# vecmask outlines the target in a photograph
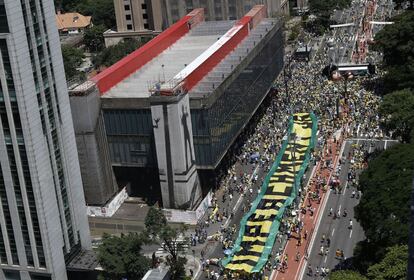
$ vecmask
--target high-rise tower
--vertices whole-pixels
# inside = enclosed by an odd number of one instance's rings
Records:
[[[58,34],[55,19],[54,5],[52,0],[0,0],[0,198],[0,279],[53,279],[62,280],[67,279],[65,262],[80,249],[90,247],[88,223],[77,152]]]

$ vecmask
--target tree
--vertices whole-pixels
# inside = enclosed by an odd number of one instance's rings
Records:
[[[393,0],[396,4],[396,9],[400,9],[402,5],[402,4],[406,2],[406,0]],[[414,0],[409,0],[410,5],[409,9],[412,9],[410,10],[414,9]]]
[[[358,187],[362,191],[363,195],[360,202],[355,208],[355,216],[363,228],[367,239],[359,243],[354,252],[355,259],[354,263],[360,272],[365,272],[369,266],[381,260],[385,254],[385,248],[398,244],[406,244],[408,241],[408,227],[410,220],[410,200],[412,177],[414,169],[414,146],[411,144],[398,144],[384,151],[377,157],[369,162],[368,168],[362,172]]]
[[[414,42],[410,39],[414,31],[414,11],[406,11],[392,18],[393,24],[387,25],[379,32],[375,35],[375,49],[380,49],[383,53],[383,58],[386,65],[401,65],[408,62],[412,63],[414,59]]]
[[[167,226],[167,221],[161,209],[153,206],[151,206],[146,216],[145,221],[145,225],[147,230],[151,235],[155,235],[161,231],[163,227]]]
[[[342,9],[347,7],[351,4],[352,0],[309,0],[310,11],[314,14],[318,15],[323,14],[329,14],[335,9]]]
[[[108,29],[112,28],[116,26],[116,20],[114,7],[113,0],[54,0],[56,10],[59,10],[65,12],[78,12],[86,16],[92,16],[92,22],[97,25],[104,25]]]
[[[414,82],[412,78],[414,75],[414,41],[411,39],[414,32],[414,11],[405,11],[392,19],[394,24],[385,26],[381,31],[376,34],[373,49],[383,52],[383,60],[385,68],[387,72],[384,78],[385,92],[389,92],[402,89],[406,87],[414,88]]]
[[[124,278],[131,279],[140,279],[143,277],[150,267],[150,259],[144,256],[140,252],[144,241],[144,237],[135,233],[131,233],[127,235],[121,235],[120,237],[104,234],[102,244],[98,249],[98,260],[104,270],[103,277],[109,280],[116,280]]]
[[[305,25],[306,30],[315,34],[319,35],[323,34],[330,24],[334,23],[330,18],[335,8],[336,9],[342,9],[347,7],[351,4],[351,0],[309,0],[310,10],[312,14],[316,15],[316,19],[310,21],[308,20]]]
[[[76,70],[76,68],[80,67],[85,57],[82,51],[83,50],[66,45],[62,45],[62,54],[64,66],[65,71],[67,80],[68,79],[70,79],[81,74],[80,72]]]
[[[104,38],[103,34],[106,30],[105,26],[101,25],[96,25],[92,27],[85,30],[83,37],[83,42],[87,48],[91,51],[96,52],[101,51],[104,47]]]
[[[92,16],[92,22],[96,25],[103,25],[107,30],[116,26],[115,10],[114,7],[113,0],[83,0],[75,6],[76,11],[84,15]]]
[[[384,128],[388,131],[394,131],[394,135],[401,136],[404,142],[409,142],[410,140],[411,134],[414,129],[414,90],[406,89],[404,90],[398,91],[388,94],[384,97],[383,101],[380,106],[380,113],[385,117],[385,121],[383,123]]]
[[[401,90],[406,88],[410,88],[414,89],[414,79],[412,79],[414,72],[414,64],[407,63],[402,65],[392,65],[384,67],[387,71],[383,77],[383,93],[387,94],[393,91]]]
[[[368,280],[367,278],[357,272],[350,270],[341,270],[337,271],[333,271],[329,276],[329,280]]]
[[[76,10],[76,6],[80,4],[82,0],[56,0],[54,1],[56,10],[61,10],[67,12],[74,11]]]
[[[378,280],[405,280],[407,277],[407,271],[408,249],[408,245],[398,245],[388,248],[387,247],[387,252],[384,258],[380,262],[369,267],[367,275],[369,279]]]
[[[160,211],[150,210],[147,214],[145,221],[146,231],[148,234],[158,228],[157,234],[153,235],[147,234],[150,236],[152,243],[161,245],[164,249],[169,254],[167,258],[167,263],[170,267],[171,280],[181,280],[185,275],[185,270],[184,266],[187,261],[183,253],[185,250],[185,245],[189,243],[189,239],[185,237],[185,233],[187,229],[186,225],[181,225],[177,227],[173,227],[165,223],[154,220],[154,217],[164,214]]]
[[[94,57],[93,62],[96,67],[104,66],[108,67],[112,65],[121,59],[134,51],[140,47],[142,43],[136,40],[131,39],[125,40],[121,42],[116,45],[108,47],[103,50],[97,55]]]

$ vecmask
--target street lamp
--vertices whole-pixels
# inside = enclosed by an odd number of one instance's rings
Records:
[[[347,104],[348,94],[347,90],[347,86],[348,80],[353,78],[353,74],[351,72],[347,72],[343,75],[344,81],[344,100],[345,104]]]
[[[300,141],[302,139],[294,132],[292,132],[291,135],[293,138],[293,144],[291,147],[291,154],[293,158],[292,162],[293,166],[294,181],[294,185],[296,192],[296,203],[298,206],[300,202],[299,191],[300,186],[297,186],[296,181],[297,174],[296,173],[296,141]]]
[[[342,95],[344,99],[344,103],[347,104],[348,102],[348,80],[353,78],[353,76],[352,72],[347,72],[343,74],[342,75],[337,72],[333,73],[332,77],[334,81],[338,81],[342,79],[343,79],[344,83],[344,90]],[[337,114],[339,117],[339,98],[338,96],[337,103]],[[336,94],[336,87],[335,89],[334,88]]]
[[[286,96],[290,107],[291,109],[292,104],[290,103],[292,103],[289,96],[288,87],[288,82],[291,77],[291,71],[290,66],[293,56],[289,54],[287,55],[288,59],[287,63],[285,63],[283,70],[284,82],[285,86],[285,90]],[[291,114],[291,110],[290,108],[290,112]],[[288,66],[288,70],[287,68]]]

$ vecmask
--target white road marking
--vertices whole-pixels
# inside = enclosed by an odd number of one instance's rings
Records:
[[[197,267],[197,271],[192,279],[193,280],[198,279],[199,275],[201,272],[201,266],[202,266],[199,261],[194,258],[194,264],[196,261],[198,265]]]
[[[342,211],[341,210],[341,205],[340,203],[338,212]]]
[[[242,193],[239,197],[239,198],[236,203],[236,204],[233,209],[233,213],[235,213],[240,205],[244,197]],[[249,180],[251,181],[253,177],[254,177],[258,170],[260,165],[257,165]],[[225,229],[228,226],[231,220],[232,219],[227,219],[226,223],[224,225]]]
[[[385,140],[384,146],[384,150],[388,149],[387,148],[387,144],[388,140]]]
[[[381,139],[371,138],[369,139],[365,138],[355,137],[353,138],[349,138],[345,141],[358,141],[356,140],[366,141],[370,140],[371,141],[383,141],[394,142],[398,142],[398,140],[392,139]]]
[[[349,238],[351,238],[352,234],[352,230],[351,228]]]
[[[334,235],[335,229],[334,227],[331,234],[332,237]]]
[[[324,259],[324,263],[328,262],[327,261],[327,254]]]
[[[347,180],[344,187],[343,195],[345,196],[347,187],[348,185],[348,180]]]

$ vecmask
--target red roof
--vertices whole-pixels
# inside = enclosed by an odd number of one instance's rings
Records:
[[[101,94],[102,95],[114,86],[135,72],[147,63],[152,60],[186,34],[194,26],[204,20],[204,9],[195,9],[190,13],[156,37],[143,46],[94,77],[92,79],[97,85]],[[193,69],[184,79],[184,88],[188,91],[193,87],[240,43],[249,33],[267,14],[265,5],[256,5],[241,19],[234,25],[241,26],[233,35],[232,33],[226,42],[218,48],[208,57]]]
[[[140,48],[103,71],[91,79],[96,83],[101,94],[102,95],[114,86],[135,72],[162,52],[173,44],[179,39],[187,33],[188,33],[191,27],[197,25],[199,22],[204,21],[204,10],[200,8],[194,10],[160,34]]]

